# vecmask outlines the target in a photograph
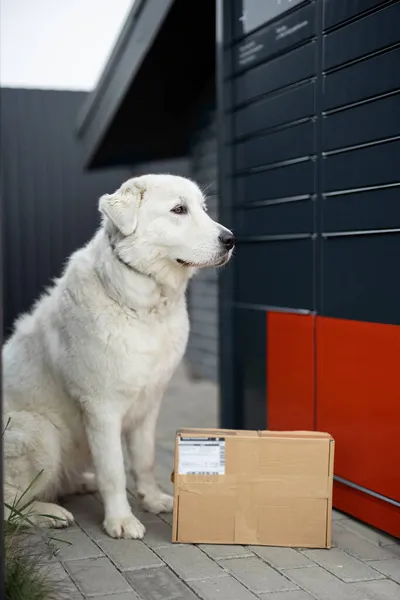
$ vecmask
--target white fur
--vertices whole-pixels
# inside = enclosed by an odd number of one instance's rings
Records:
[[[113,537],[142,538],[146,529],[132,513],[127,498],[122,446],[122,435],[126,439],[131,468],[136,481],[138,495],[146,509],[157,513],[172,510],[172,498],[161,491],[154,478],[155,426],[163,393],[185,350],[189,329],[185,297],[187,283],[196,268],[224,264],[232,254],[218,240],[221,233],[231,233],[207,216],[204,207],[204,197],[195,183],[183,178],[167,175],[148,175],[126,181],[116,193],[101,197],[102,225],[90,242],[71,256],[62,276],[38,302],[31,313],[21,317],[3,351],[4,419],[9,422],[4,437],[5,477],[5,501],[10,504],[37,478],[22,503],[34,497],[32,520],[54,526],[64,526],[73,520],[73,515],[55,503],[58,495],[79,491],[86,485],[82,475],[93,468],[105,508],[104,528]],[[187,206],[188,214],[170,212],[178,205]],[[89,483],[93,490],[93,476]]]

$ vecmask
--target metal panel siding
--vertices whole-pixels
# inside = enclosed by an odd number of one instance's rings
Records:
[[[307,41],[315,35],[315,3],[313,2],[301,8],[290,14],[285,14],[272,24],[264,27],[253,34],[248,35],[245,39],[236,45],[234,49],[234,56],[235,66],[237,70],[242,70],[255,65],[287,50]]]
[[[283,307],[293,307],[309,310],[313,308],[313,244],[310,235],[309,239],[277,240],[244,243],[239,246],[235,262],[237,274],[237,284],[236,301],[241,303],[265,305]]]
[[[324,83],[324,109],[328,111],[339,107],[343,108],[347,105],[376,97],[380,95],[398,90],[400,86],[400,70],[398,66],[400,62],[400,47],[388,52],[374,56],[364,61],[351,64],[340,70],[327,74]]]
[[[324,157],[322,172],[322,235],[325,239],[321,247],[323,266],[321,282],[322,299],[321,314],[332,317],[400,325],[400,310],[397,302],[390,300],[400,295],[400,283],[393,270],[393,257],[400,246],[400,180],[398,166],[400,162],[400,82],[398,64],[400,60],[399,50],[400,34],[397,25],[400,6],[398,2],[381,4],[375,8],[374,3],[353,3],[357,10],[348,14],[344,8],[344,3],[329,1],[329,18],[341,25],[325,34],[323,62],[323,70],[328,71],[324,84],[323,104],[327,110],[322,129],[322,150]],[[370,7],[370,13],[361,13]]]
[[[315,111],[314,100],[314,84],[311,82],[294,89],[281,94],[270,97],[250,105],[245,108],[240,110],[235,113],[235,131],[238,138],[250,135],[261,131],[307,118],[313,115]]]
[[[275,9],[276,20],[260,25],[259,29],[233,45],[229,10],[236,4],[236,22],[241,14],[240,2],[231,3],[224,0],[224,49],[220,48],[223,71],[219,100],[221,127],[221,205],[223,213],[230,217],[238,237],[236,258],[221,279],[221,294],[233,293],[233,297],[221,299],[221,342],[223,423],[235,426],[261,428],[265,426],[265,365],[260,359],[266,353],[262,348],[265,332],[257,323],[266,322],[266,312],[273,306],[310,310],[314,309],[315,209],[316,175],[315,162],[316,140],[315,115],[317,92],[315,77],[317,68],[317,46],[315,42],[316,15],[314,2],[288,4],[281,14]],[[227,340],[234,341],[235,351],[228,364]],[[236,308],[232,317],[229,299]],[[258,10],[260,2],[252,6]],[[263,402],[264,411],[259,410]]]
[[[376,99],[373,102],[350,107],[325,117],[322,124],[323,128],[323,146],[325,151],[329,152],[354,146],[391,138],[395,136],[400,136],[400,112],[399,108],[400,93]]]
[[[323,245],[324,275],[323,279],[324,307],[323,314],[348,319],[371,322],[377,322],[400,325],[400,316],[399,299],[400,289],[398,273],[398,262],[400,254],[400,232],[398,233],[378,233],[359,235],[348,235],[329,238],[325,239]]]
[[[359,59],[366,55],[380,51],[398,42],[399,35],[398,26],[400,19],[400,3],[395,3],[384,8],[379,12],[368,15],[361,19],[351,23],[335,31],[326,37],[324,48],[324,57],[325,69],[329,70],[345,63]]]
[[[188,303],[191,325],[191,330],[186,355],[192,372],[194,376],[217,381],[218,377],[218,284],[217,271],[213,269],[205,269],[199,271],[190,284],[188,295]],[[216,117],[214,101],[206,97],[199,103],[196,122],[192,132],[192,140],[190,156],[191,162],[191,176],[200,186],[204,190],[207,197],[208,211],[212,218],[218,219],[217,153],[216,126]]]
[[[54,277],[59,275],[65,260],[69,254],[87,241],[93,234],[99,223],[97,200],[101,194],[116,189],[129,175],[127,170],[111,170],[98,173],[86,173],[83,168],[82,154],[74,133],[76,118],[86,96],[83,92],[1,89],[1,160],[2,170],[1,193],[3,209],[2,221],[4,240],[4,328],[7,333],[17,315],[29,309],[32,303]]]
[[[314,75],[315,69],[314,60],[315,54],[315,50],[313,42],[301,47],[290,53],[279,56],[275,59],[247,71],[243,74],[236,78],[234,86],[234,95],[235,103],[240,104],[246,102],[259,96],[265,95],[274,91],[310,78]]]
[[[236,233],[239,238],[255,236],[271,236],[291,234],[300,234],[313,231],[314,209],[312,200],[302,200],[304,201],[282,202],[274,202],[258,208],[245,208],[236,210]]]
[[[384,229],[400,228],[400,190],[398,186],[385,188],[368,189],[351,193],[341,193],[326,197],[323,201],[324,230],[326,234],[337,232],[352,232]]]
[[[246,311],[270,310],[272,306],[295,311],[302,309],[329,317],[364,320],[400,325],[400,307],[394,300],[400,293],[400,280],[395,275],[393,256],[400,246],[400,182],[398,166],[400,162],[400,92],[399,65],[400,31],[396,26],[400,2],[370,0],[305,2],[295,5],[266,22],[246,30],[246,18],[253,23],[255,15],[242,14],[243,2],[235,0],[233,13],[224,24],[224,37],[221,53],[220,119],[223,132],[220,154],[222,169],[221,201],[225,212],[231,216],[238,239],[236,257],[221,292],[232,294],[220,304],[238,306],[237,319]],[[221,329],[228,340],[235,339],[241,326],[227,316],[225,324],[233,330]],[[231,368],[236,372],[247,368],[231,356]],[[235,397],[238,405],[252,397],[242,390]],[[220,1],[227,16],[232,7],[228,0]],[[258,4],[246,3],[246,10],[258,10]],[[235,380],[231,375],[226,388],[231,390]],[[222,386],[222,405],[229,405]],[[223,355],[226,342],[224,336],[220,341]],[[250,410],[247,406],[241,413],[246,418]],[[228,365],[223,357],[227,379]]]
[[[235,308],[234,317],[237,324],[237,336],[234,350],[238,369],[236,382],[237,392],[243,395],[242,411],[240,417],[249,429],[259,429],[259,423],[263,423],[266,427],[266,408],[265,404],[266,388],[265,367],[267,359],[266,355],[267,351],[266,335],[267,331],[267,324],[265,312],[261,310],[254,310],[243,308]]]
[[[287,12],[291,8],[305,1],[306,0],[281,0],[265,2],[259,2],[259,0],[238,0],[233,3],[234,27],[234,37],[241,37],[250,33],[261,26],[282,14]]]
[[[338,24],[362,14],[366,11],[376,8],[380,5],[384,4],[385,0],[353,0],[350,2],[343,2],[340,0],[323,0],[324,6],[324,29],[328,29]]]
[[[324,162],[323,177],[324,190],[326,194],[339,190],[345,190],[399,183],[400,141],[395,140],[383,144],[354,149],[328,156]]]
[[[223,365],[222,402],[228,415],[241,415],[240,427],[297,427],[301,419],[305,427],[332,430],[341,443],[338,467],[349,486],[364,485],[366,491],[351,499],[347,487],[334,497],[340,509],[394,534],[390,516],[390,498],[398,499],[399,488],[393,477],[398,461],[390,446],[398,410],[398,375],[395,361],[389,361],[400,338],[400,280],[397,267],[400,245],[400,57],[399,2],[379,0],[323,0],[297,5],[278,16],[276,1],[269,2],[274,19],[253,28],[261,3],[245,2],[252,15],[241,14],[245,1],[235,0],[235,35],[250,34],[235,42],[226,23],[224,64],[228,64],[221,93],[221,123],[225,134],[220,149],[225,179],[221,189],[222,202],[229,205],[238,235],[236,257],[221,306],[236,308],[232,321],[221,312],[223,323],[221,345]],[[374,464],[365,470],[363,443],[378,429],[380,439],[390,441],[374,448]],[[266,366],[260,366],[262,332],[256,317],[268,314]],[[311,313],[306,320],[318,324],[299,337],[297,327],[305,317],[295,313]],[[390,497],[373,508],[368,505],[369,494],[376,492]],[[295,402],[298,411],[295,422],[287,424],[287,403]],[[266,418],[258,409],[265,392]],[[234,354],[225,346],[235,340]],[[297,57],[302,55],[308,63],[299,65]],[[356,423],[358,436],[349,435]],[[380,405],[384,390],[385,410]],[[330,338],[324,339],[328,325]]]
[[[295,164],[278,165],[274,168],[249,174],[244,176],[238,177],[236,181],[236,199],[238,204],[249,203],[282,198],[291,198],[305,195],[310,196],[314,191],[314,163],[310,160],[294,163]]]
[[[273,131],[258,137],[253,137],[247,141],[235,145],[235,169],[239,172],[263,165],[267,165],[310,156],[314,154],[315,150],[315,123],[308,121],[297,125],[286,127],[277,131]]]

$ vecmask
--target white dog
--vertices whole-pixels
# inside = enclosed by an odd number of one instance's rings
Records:
[[[99,207],[103,215],[102,225],[90,242],[71,256],[63,275],[39,301],[31,312],[18,320],[14,333],[3,349],[4,421],[9,421],[4,437],[5,477],[5,501],[10,504],[36,479],[23,501],[34,498],[32,518],[35,522],[58,527],[72,522],[74,516],[54,502],[58,496],[81,489],[84,473],[93,468],[105,509],[104,528],[111,537],[142,538],[146,529],[132,513],[128,502],[121,437],[125,436],[138,496],[150,512],[172,511],[173,499],[160,490],[154,478],[155,426],[163,393],[185,350],[189,329],[185,292],[189,280],[197,268],[223,265],[230,259],[234,245],[234,235],[206,214],[205,200],[198,186],[190,180],[170,175],[148,175],[128,180],[113,194],[101,197]]]

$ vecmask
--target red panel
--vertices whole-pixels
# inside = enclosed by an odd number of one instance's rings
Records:
[[[285,313],[267,312],[267,421],[269,429],[284,430],[297,429],[314,430],[314,335],[315,317],[310,315],[302,315]]]
[[[331,432],[336,441],[335,474],[387,497],[400,501],[400,441],[399,434],[400,412],[400,326],[317,317],[317,429]],[[355,502],[345,510],[363,519],[364,515]]]
[[[333,505],[339,510],[354,515],[359,519],[378,529],[380,529],[400,539],[400,512],[399,508],[342,484],[335,482],[333,493]]]

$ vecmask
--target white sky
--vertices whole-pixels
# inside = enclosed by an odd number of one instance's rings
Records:
[[[4,87],[16,87],[73,90],[90,90],[94,88],[132,5],[135,0],[1,0],[0,11],[0,84]]]

